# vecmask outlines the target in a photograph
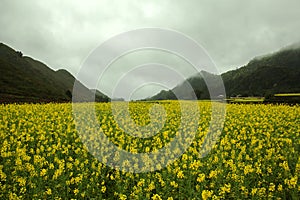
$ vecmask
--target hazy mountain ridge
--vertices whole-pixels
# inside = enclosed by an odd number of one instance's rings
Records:
[[[72,101],[72,94],[75,77],[66,70],[62,69],[55,71],[51,69],[43,63],[27,56],[23,56],[21,52],[13,49],[2,43],[0,43],[0,71],[1,75],[0,80],[0,102],[67,102]],[[79,101],[84,101],[94,95],[94,92],[87,88],[83,84],[79,83],[80,96]],[[95,101],[109,101],[110,99],[105,95],[99,91],[96,91]]]
[[[168,91],[164,90],[146,100],[178,99],[194,99],[195,97],[199,99],[209,99],[210,95],[203,76],[207,82],[216,83],[211,85],[213,90],[218,91],[223,87],[217,81],[221,77],[223,80],[227,97],[239,95],[246,96],[266,96],[272,94],[279,93],[300,92],[300,46],[298,43],[283,48],[279,51],[252,59],[248,64],[238,69],[226,72],[220,75],[216,75],[203,71],[189,78],[172,89]],[[72,94],[75,77],[66,70],[62,69],[55,71],[43,63],[27,56],[23,56],[20,51],[16,51],[4,44],[0,43],[0,71],[1,75],[0,82],[0,102],[68,102],[72,100]],[[78,93],[76,98],[80,101],[90,101],[95,94],[95,101],[105,102],[110,101],[109,97],[97,90],[88,88],[79,82],[78,87]]]
[[[148,98],[150,100],[175,99],[187,99],[185,95],[194,92],[188,89],[187,91],[185,85],[190,84],[194,91],[198,99],[209,99],[210,97],[208,90],[203,77],[210,82],[219,79],[216,77],[220,76],[223,80],[226,91],[226,95],[227,97],[239,95],[246,96],[266,96],[277,93],[300,92],[300,46],[297,42],[296,44],[288,46],[274,53],[254,58],[246,65],[238,69],[226,72],[220,75],[216,75],[206,72],[202,72],[189,78],[188,79],[171,90],[167,91],[164,90],[152,97]],[[213,90],[218,90],[222,87],[217,84],[213,85]],[[176,98],[174,94],[175,90],[178,95]]]

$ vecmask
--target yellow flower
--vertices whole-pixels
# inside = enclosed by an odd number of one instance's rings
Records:
[[[52,191],[49,187],[46,191],[47,196],[48,195],[51,195],[52,193]]]
[[[209,174],[209,178],[215,178],[217,176],[218,172],[216,170],[212,170]]]
[[[76,196],[79,192],[78,188],[77,188],[73,190],[73,191]]]
[[[279,164],[279,166],[281,166],[285,171],[289,171],[289,168],[288,163],[289,162],[285,161],[284,162]]]
[[[187,154],[183,154],[182,156],[182,160],[185,161],[188,159],[188,155]]]
[[[296,186],[298,177],[296,176],[295,176],[290,179],[285,179],[285,184],[288,185],[289,188],[295,188]]]
[[[252,188],[251,193],[252,197],[253,196],[257,193],[258,189],[256,188]]]
[[[154,200],[161,200],[163,199],[159,196],[161,195],[156,194],[152,196],[151,199]]]
[[[203,190],[201,194],[203,200],[206,200],[212,197],[213,193],[213,191],[205,190]]]
[[[126,200],[127,198],[127,196],[123,194],[120,194],[119,197],[120,200]]]
[[[270,183],[269,187],[269,191],[275,191],[275,184],[274,183]]]
[[[86,194],[84,193],[86,192],[81,192],[81,197],[83,197],[84,198]]]
[[[105,193],[106,189],[106,187],[104,186],[101,187],[101,192],[104,193]]]
[[[270,167],[267,168],[268,173],[272,174],[272,168]]]
[[[77,103],[82,109],[82,122],[75,122],[71,104],[28,104],[20,105],[14,104],[0,105],[0,154],[1,158],[0,171],[0,199],[20,199],[24,198],[39,199],[47,198],[62,199],[67,198],[64,193],[56,193],[67,187],[72,189],[73,198],[82,198],[91,199],[98,195],[96,188],[102,193],[108,193],[107,181],[115,183],[110,186],[111,198],[122,199],[137,199],[143,197],[147,199],[165,199],[172,200],[177,191],[195,190],[190,193],[199,193],[201,199],[250,198],[258,199],[265,198],[275,199],[282,198],[283,192],[288,197],[300,191],[299,180],[300,168],[299,149],[294,147],[298,145],[300,125],[297,120],[300,112],[300,106],[234,104],[226,105],[226,118],[222,137],[208,139],[203,152],[212,149],[205,159],[199,158],[205,136],[210,126],[211,116],[211,102],[198,101],[201,118],[184,123],[181,119],[181,107],[177,101],[163,101],[158,103],[163,105],[167,114],[165,123],[161,130],[154,130],[151,125],[149,132],[158,132],[151,138],[145,138],[133,137],[120,127],[136,131],[141,137],[143,133],[136,129],[135,124],[144,126],[148,124],[161,122],[159,116],[163,113],[158,113],[158,118],[153,118],[149,111],[153,104],[148,102],[130,102],[130,117],[123,115],[124,103],[116,103],[116,117],[111,112],[111,103],[98,103],[94,105],[87,103]],[[183,132],[187,136],[196,134],[191,140],[181,137],[183,143],[193,142],[180,158],[173,161],[167,160],[183,150],[178,146],[166,155],[159,157],[151,157],[149,153],[142,157],[142,163],[137,158],[124,160],[123,165],[117,162],[113,164],[122,168],[137,170],[141,166],[157,166],[160,170],[141,174],[109,169],[104,163],[115,160],[120,161],[124,159],[118,154],[111,154],[112,150],[102,138],[98,138],[99,134],[99,127],[94,125],[94,118],[89,116],[88,106],[95,108],[101,127],[108,139],[121,149],[131,152],[142,153],[156,151],[167,145]],[[189,106],[190,102],[186,101],[187,106],[183,110],[187,111],[187,116],[196,111],[193,106]],[[116,156],[102,156],[102,162],[92,157],[103,150],[103,154]],[[47,188],[41,192],[38,188],[43,185],[48,176],[52,178],[47,184]],[[78,134],[81,123],[92,126],[84,128],[84,134]],[[234,188],[235,194],[227,194],[234,192],[230,183],[240,186]],[[179,189],[179,182],[188,183]],[[194,122],[198,127],[191,131]],[[82,192],[80,188],[85,188],[87,192]],[[212,146],[216,138],[217,145]],[[212,130],[216,124],[212,124]]]
[[[200,183],[204,181],[205,179],[205,174],[203,173],[199,174],[198,173],[197,182],[201,182]]]
[[[150,192],[151,191],[155,189],[155,184],[152,180],[151,182],[146,189],[146,191]]]
[[[47,169],[42,169],[40,173],[40,176],[45,176],[47,172]]]
[[[181,179],[182,178],[184,178],[184,174],[183,171],[180,170],[179,172],[178,170],[177,177]]]
[[[244,173],[246,176],[249,172],[250,173],[254,172],[254,168],[253,170],[252,165],[246,165],[244,169]]]
[[[141,179],[137,184],[138,187],[140,187],[144,185],[145,181],[145,179]]]
[[[283,187],[280,183],[277,188],[277,189],[280,193],[283,189]]]
[[[21,177],[17,179],[17,182],[19,182],[19,186],[25,186],[26,184],[26,179],[22,177]]]
[[[261,197],[265,197],[266,193],[266,188],[262,187],[264,188],[260,188],[258,193],[259,193],[260,198]]]
[[[172,186],[175,188],[179,187],[178,186],[178,185],[175,181],[171,181],[170,184]]]
[[[231,184],[229,183],[230,184],[226,184],[219,189],[221,190],[219,194],[222,195],[226,193],[230,193],[231,188]]]

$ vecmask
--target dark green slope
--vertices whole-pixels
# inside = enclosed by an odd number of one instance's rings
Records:
[[[293,49],[284,49],[278,52],[269,55],[254,59],[245,66],[239,69],[235,70],[222,74],[222,78],[224,82],[226,89],[227,95],[232,96],[239,94],[246,96],[265,96],[269,94],[281,93],[300,92],[300,48],[295,48]]]
[[[1,73],[0,82],[0,102],[67,102],[72,100],[72,93],[74,81],[77,79],[65,70],[60,70],[54,71],[42,63],[29,57],[22,56],[21,52],[17,52],[11,48],[1,43],[0,44],[0,75]],[[80,100],[83,101],[88,97],[94,94],[82,84],[80,84]],[[96,101],[109,101],[108,97],[99,92],[96,96]]]
[[[239,95],[246,96],[266,96],[277,93],[300,93],[300,45],[296,45],[299,47],[288,47],[277,52],[251,60],[247,65],[235,70],[229,71],[225,73],[221,74],[226,91],[227,97]],[[208,90],[203,77],[212,82],[217,79],[218,75],[214,75],[206,72],[202,72],[195,75],[171,90],[167,91],[162,91],[149,99],[153,100],[166,99],[175,99],[174,91],[179,94],[178,98],[183,99],[187,99],[187,95],[193,92],[193,91],[187,90],[185,85],[189,83],[191,85],[198,99],[208,99],[210,98]],[[213,87],[214,90],[218,90],[221,86],[216,83]]]

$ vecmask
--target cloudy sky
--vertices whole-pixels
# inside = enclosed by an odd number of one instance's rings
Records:
[[[287,45],[300,41],[300,0],[254,0],[250,1],[238,0],[192,0],[182,1],[160,0],[143,1],[133,0],[101,0],[84,1],[70,0],[63,1],[57,0],[48,1],[28,0],[24,1],[0,0],[0,41],[27,55],[43,62],[55,70],[63,67],[76,76],[85,60],[93,50],[113,36],[134,29],[149,27],[155,27],[171,29],[182,33],[192,38],[204,48],[218,68],[219,72],[222,72],[239,67],[247,63],[253,57],[275,51]],[[143,80],[150,82],[155,75],[148,70],[138,70],[134,73],[128,73],[138,66],[142,66],[146,69],[144,63],[163,63],[152,68],[168,65],[179,71],[179,75],[186,77],[194,73],[186,63],[170,53],[145,50],[131,53],[112,64],[111,70],[107,70],[103,79],[99,81],[99,89],[110,94],[114,91],[131,90],[129,94],[137,93],[133,98],[139,98],[149,96],[163,88],[169,88],[174,87],[179,79],[175,79],[162,69],[159,76],[152,80],[152,86],[144,86]],[[123,88],[116,90],[116,83],[122,82]],[[120,91],[113,96],[127,96]],[[171,81],[159,83],[159,79]],[[88,80],[80,80],[89,86]]]

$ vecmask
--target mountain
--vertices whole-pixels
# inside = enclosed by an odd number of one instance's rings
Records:
[[[253,59],[247,65],[236,70],[230,71],[222,74],[222,78],[224,82],[226,89],[226,93],[231,96],[239,94],[246,96],[265,96],[269,94],[282,93],[287,93],[300,92],[300,48],[298,44],[298,48],[289,48],[287,47],[277,52],[267,55],[258,57]]]
[[[1,73],[0,82],[0,102],[4,103],[11,102],[68,102],[72,101],[73,86],[76,78],[66,70],[62,69],[55,71],[51,69],[41,62],[23,55],[20,51],[17,51],[0,42],[0,75]],[[77,82],[80,99],[78,98],[79,101],[84,101],[91,98],[91,96],[95,95],[95,101],[109,101],[110,99],[105,95],[98,91],[92,91],[79,82]]]
[[[192,99],[189,95],[194,92],[198,99],[209,99],[210,97],[208,90],[203,77],[205,77],[206,81],[213,83],[213,90],[217,91],[221,89],[220,83],[217,82],[219,76],[222,78],[225,88],[227,97],[240,95],[243,96],[267,96],[278,93],[300,93],[300,44],[295,44],[284,48],[277,52],[252,59],[248,64],[238,69],[229,71],[219,75],[215,75],[204,71],[194,75],[172,89],[167,91],[163,90],[147,100],[177,99],[174,94],[176,93],[179,99]],[[187,85],[190,84],[192,88],[187,89]]]
[[[105,95],[98,90],[96,89],[90,89],[90,90],[95,96],[95,101],[98,102],[107,102],[112,100],[106,95]]]

